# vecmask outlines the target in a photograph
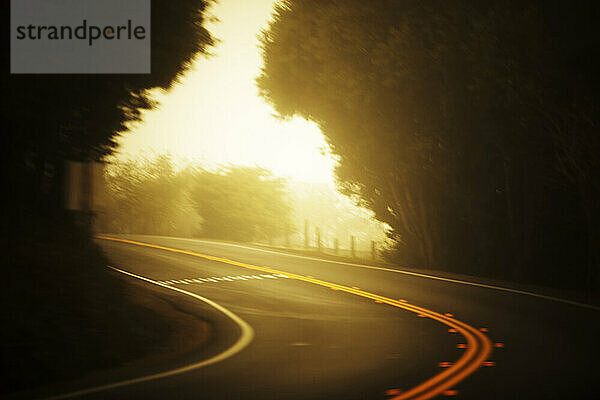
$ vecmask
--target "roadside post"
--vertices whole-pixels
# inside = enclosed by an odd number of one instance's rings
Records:
[[[316,229],[316,233],[317,251],[320,252],[321,252],[321,241],[320,232],[320,228],[319,229],[318,227],[314,229]]]
[[[375,260],[376,258],[376,243],[373,239],[371,242],[371,250],[372,260]]]
[[[304,247],[307,248],[309,247],[309,224],[308,219],[305,219],[304,222]]]

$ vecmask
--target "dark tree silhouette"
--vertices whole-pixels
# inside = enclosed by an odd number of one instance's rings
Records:
[[[357,196],[382,221],[391,225],[396,262],[511,279],[533,281],[598,291],[599,158],[598,45],[591,0],[567,5],[561,2],[499,0],[480,2],[462,0],[390,1],[285,1],[276,8],[274,18],[262,37],[264,68],[257,81],[262,94],[284,118],[298,113],[318,123],[341,162],[336,172],[343,191]]]
[[[38,216],[55,214],[60,208],[62,186],[60,181],[65,158],[80,161],[97,160],[114,150],[116,134],[125,130],[125,123],[138,120],[141,110],[153,108],[153,104],[144,92],[151,88],[168,88],[189,65],[194,56],[204,53],[213,42],[211,35],[203,26],[205,10],[210,0],[183,0],[175,2],[167,0],[153,0],[151,14],[152,37],[151,42],[151,74],[111,74],[89,75],[82,74],[22,75],[9,75],[7,62],[4,66],[3,84],[4,146],[7,151],[8,175],[15,212],[11,214],[15,226],[20,227],[32,212]],[[5,1],[3,8],[7,19],[9,3]]]
[[[10,75],[8,59],[4,60],[2,75],[2,134],[6,181],[3,192],[2,235],[0,239],[4,251],[2,271],[9,284],[2,294],[3,304],[10,304],[0,317],[12,325],[2,336],[4,370],[10,370],[2,394],[76,378],[90,371],[120,364],[127,359],[137,358],[149,350],[148,334],[133,333],[131,345],[121,346],[122,335],[113,335],[117,331],[134,331],[147,322],[149,327],[157,325],[157,314],[132,301],[131,290],[125,282],[111,275],[106,267],[108,261],[86,232],[71,220],[71,213],[61,211],[63,166],[65,160],[97,160],[114,149],[116,134],[124,129],[126,122],[138,119],[141,110],[153,107],[144,90],[155,87],[168,88],[196,54],[205,52],[212,42],[211,35],[202,27],[207,0],[152,0],[152,44],[151,75]],[[10,1],[3,1],[2,8],[6,30],[10,29]],[[6,45],[11,36],[5,33]],[[70,356],[63,357],[66,348]],[[72,346],[74,338],[78,345]]]

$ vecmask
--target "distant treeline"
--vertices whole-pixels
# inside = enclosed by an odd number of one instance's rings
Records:
[[[318,122],[340,161],[336,174],[347,193],[357,195],[379,220],[391,226],[390,238],[396,243],[391,259],[402,264],[585,290],[590,294],[600,292],[600,176],[600,58],[595,1],[502,0],[482,1],[452,0],[389,0],[326,2],[315,0],[290,0],[277,6],[276,14],[262,38],[264,69],[258,80],[262,95],[284,116],[299,114]]]
[[[353,206],[349,200],[336,193],[335,188],[322,184],[290,182],[274,176],[267,170],[256,167],[231,166],[210,170],[191,166],[178,170],[169,156],[161,155],[155,158],[126,161],[113,161],[107,168],[105,205],[97,215],[96,230],[108,233],[135,233],[210,238],[243,242],[258,242],[278,245],[305,246],[304,228],[305,220],[310,224],[308,246],[315,247],[315,230],[319,228],[322,247],[334,247],[333,240],[338,239],[340,248],[349,248],[350,235],[355,237],[357,249],[370,249],[370,240],[384,242],[384,226],[373,221],[368,213]]]
[[[285,183],[264,169],[252,167],[226,167],[212,171],[192,167],[176,172],[169,156],[160,156],[152,160],[117,162],[112,165],[106,177],[108,189],[106,207],[98,215],[97,228],[103,232],[157,234],[189,237],[194,236],[245,242],[260,241],[267,242],[291,232],[291,208]]]

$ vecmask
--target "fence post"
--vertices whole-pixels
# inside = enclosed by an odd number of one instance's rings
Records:
[[[304,247],[307,248],[309,247],[309,224],[308,219],[305,219],[304,222]]]
[[[376,258],[376,245],[375,241],[372,240],[371,243],[371,251],[372,259],[375,260]]]
[[[338,253],[339,243],[337,238],[335,238],[334,241],[334,252],[337,256]]]
[[[354,259],[356,257],[355,254],[355,238],[352,234],[351,236],[351,241],[350,245],[351,249],[351,255]]]
[[[318,227],[314,229],[316,229],[316,233],[317,249],[318,252],[321,252],[321,244],[320,231],[320,227],[319,229]]]

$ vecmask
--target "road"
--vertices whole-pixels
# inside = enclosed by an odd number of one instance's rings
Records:
[[[436,396],[461,399],[559,399],[592,398],[600,379],[598,340],[600,336],[600,311],[575,305],[521,294],[378,269],[314,259],[230,244],[187,239],[130,235],[113,237],[148,244],[155,247],[104,239],[98,240],[115,268],[131,274],[126,279],[148,278],[147,285],[158,284],[181,290],[182,302],[212,324],[211,339],[204,348],[175,365],[155,366],[137,374],[145,376],[219,357],[216,361],[185,372],[82,395],[86,399],[368,399],[415,399]]]

